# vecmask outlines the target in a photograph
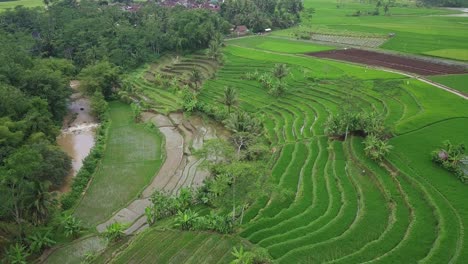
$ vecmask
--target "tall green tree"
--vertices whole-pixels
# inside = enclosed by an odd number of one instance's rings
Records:
[[[87,68],[82,69],[77,78],[80,80],[80,87],[85,93],[89,95],[93,95],[97,91],[102,93],[106,99],[110,98],[113,92],[113,89],[117,87],[120,83],[119,72],[120,71],[118,67],[112,64],[107,61],[102,61],[95,64],[85,67]]]
[[[230,86],[226,86],[224,90],[224,91],[222,99],[222,103],[227,106],[228,110],[228,114],[232,113],[231,112],[231,108],[232,106],[236,106],[239,103],[237,90],[234,88]]]
[[[190,81],[192,86],[195,91],[199,91],[200,86],[203,79],[204,78],[201,72],[198,68],[194,68],[190,73],[189,80]]]
[[[100,91],[95,91],[92,97],[91,98],[91,108],[93,115],[97,117],[98,119],[102,120],[107,111],[109,107],[108,104],[103,95]]]
[[[374,135],[370,135],[365,138],[364,143],[365,147],[364,149],[367,156],[374,160],[378,161],[382,161],[386,155],[388,155],[393,147],[393,146],[388,143],[388,141],[379,138]]]
[[[49,188],[50,184],[49,182],[38,182],[34,182],[34,186],[33,190],[31,194],[31,202],[28,207],[28,210],[32,220],[33,224],[38,225],[44,224],[49,217],[52,210],[56,207],[58,203],[54,193],[49,192]]]
[[[275,64],[275,66],[273,70],[273,74],[277,79],[281,81],[281,80],[289,74],[289,70],[286,64]]]
[[[217,40],[213,40],[211,41],[210,41],[207,52],[206,51],[207,56],[219,63],[222,64],[224,59],[224,56],[222,52],[221,47],[222,43]]]

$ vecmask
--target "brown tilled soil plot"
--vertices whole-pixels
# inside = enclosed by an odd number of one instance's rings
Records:
[[[421,75],[457,74],[463,73],[467,73],[468,71],[462,67],[449,65],[440,64],[423,60],[376,52],[357,49],[348,49],[344,50],[333,50],[306,54],[308,55],[321,58],[327,58],[352,62],[376,66],[389,68],[401,71],[413,73]]]

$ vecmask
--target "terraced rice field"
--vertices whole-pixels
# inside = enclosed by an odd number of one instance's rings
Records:
[[[468,125],[468,104],[465,99],[433,86],[402,75],[301,55],[280,52],[289,46],[282,44],[272,50],[268,46],[265,51],[230,44],[225,48],[226,62],[213,78],[205,81],[198,100],[211,104],[220,104],[219,98],[227,85],[235,87],[239,94],[239,107],[262,118],[272,151],[270,181],[284,191],[284,195],[260,196],[247,210],[238,237],[196,232],[164,231],[151,228],[122,248],[115,249],[119,254],[108,254],[102,258],[113,263],[143,263],[153,261],[160,263],[227,263],[232,260],[231,250],[234,245],[244,244],[248,247],[252,244],[265,248],[278,263],[417,263],[463,263],[468,257],[468,238],[464,231],[468,226],[468,205],[465,198],[468,188],[452,175],[432,164],[429,153],[447,138],[456,143],[468,143],[465,130]],[[361,137],[350,136],[347,141],[331,141],[323,133],[325,120],[351,99],[359,110],[382,113],[393,136],[390,142],[395,147],[388,159],[380,165],[365,156]],[[286,63],[291,73],[284,79],[289,91],[283,96],[274,99],[257,81],[242,79],[246,72],[270,72],[276,63]],[[154,91],[157,104],[164,102],[155,94],[162,92],[176,96],[173,92],[149,85]],[[356,89],[350,89],[352,76],[358,84]]]
[[[419,261],[430,263],[463,263],[468,257],[468,239],[463,231],[468,227],[468,206],[462,197],[468,190],[468,186],[462,184],[452,175],[432,165],[428,154],[444,139],[468,141],[464,132],[468,126],[468,104],[466,100],[427,84],[403,76],[356,66],[293,55],[257,51],[237,46],[228,46],[225,50],[227,62],[214,79],[206,82],[200,96],[207,103],[216,104],[226,84],[238,88],[241,109],[263,116],[266,134],[276,152],[271,159],[271,182],[290,193],[285,198],[275,195],[259,198],[247,211],[240,235],[251,242],[267,249],[271,256],[280,263],[356,263],[367,262],[390,263],[415,263]],[[345,142],[329,140],[323,133],[323,125],[328,116],[336,111],[349,96],[361,110],[382,113],[395,137],[392,142],[396,147],[383,167],[365,157],[360,137],[352,137]],[[249,71],[268,72],[276,63],[287,63],[292,73],[285,79],[289,90],[285,96],[275,99],[256,81],[242,80],[242,76]],[[353,76],[363,82],[362,88],[353,92],[339,79],[344,76]],[[379,89],[380,82],[394,82],[392,90]],[[310,81],[317,78],[321,81]]]
[[[186,232],[170,230],[164,231],[154,229],[150,229],[142,234],[134,241],[121,253],[114,258],[110,263],[172,263],[176,264],[183,263],[228,263],[234,259],[231,253],[232,248],[244,245],[244,248],[248,248],[249,244],[245,242],[241,241],[241,239],[225,235],[218,235],[206,232]]]
[[[125,82],[131,87],[132,91],[131,95],[135,99],[145,102],[153,110],[166,114],[182,109],[182,101],[181,96],[179,96],[168,88],[161,87],[161,84],[155,84],[156,79],[170,81],[176,77],[178,85],[183,85],[187,82],[190,72],[195,69],[199,70],[205,79],[211,78],[215,73],[219,65],[214,61],[203,55],[199,54],[195,54],[188,57],[180,57],[176,55],[167,55],[159,59],[156,63],[148,65],[139,70],[132,73],[125,78]]]

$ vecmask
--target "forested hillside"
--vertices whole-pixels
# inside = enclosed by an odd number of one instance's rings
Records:
[[[61,185],[71,166],[70,158],[56,146],[55,140],[67,110],[67,102],[71,92],[69,81],[75,78],[81,79],[87,94],[101,93],[107,98],[112,98],[112,90],[120,85],[118,75],[124,70],[136,67],[155,58],[165,51],[183,52],[207,47],[209,41],[218,34],[228,33],[230,24],[215,13],[205,10],[191,10],[183,8],[164,8],[153,5],[144,8],[138,13],[127,12],[119,6],[103,6],[93,1],[64,1],[49,5],[48,9],[39,8],[33,9],[18,7],[0,14],[0,122],[0,237],[0,243],[3,247],[16,241],[31,246],[31,237],[52,236],[43,228],[56,222],[60,214],[58,198],[52,191]],[[39,252],[44,245],[27,251],[33,254]]]

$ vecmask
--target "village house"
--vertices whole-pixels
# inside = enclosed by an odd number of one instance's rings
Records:
[[[249,29],[244,25],[238,25],[240,26],[236,26],[233,30],[233,33],[237,35],[238,36],[244,36],[248,34],[249,33]]]

